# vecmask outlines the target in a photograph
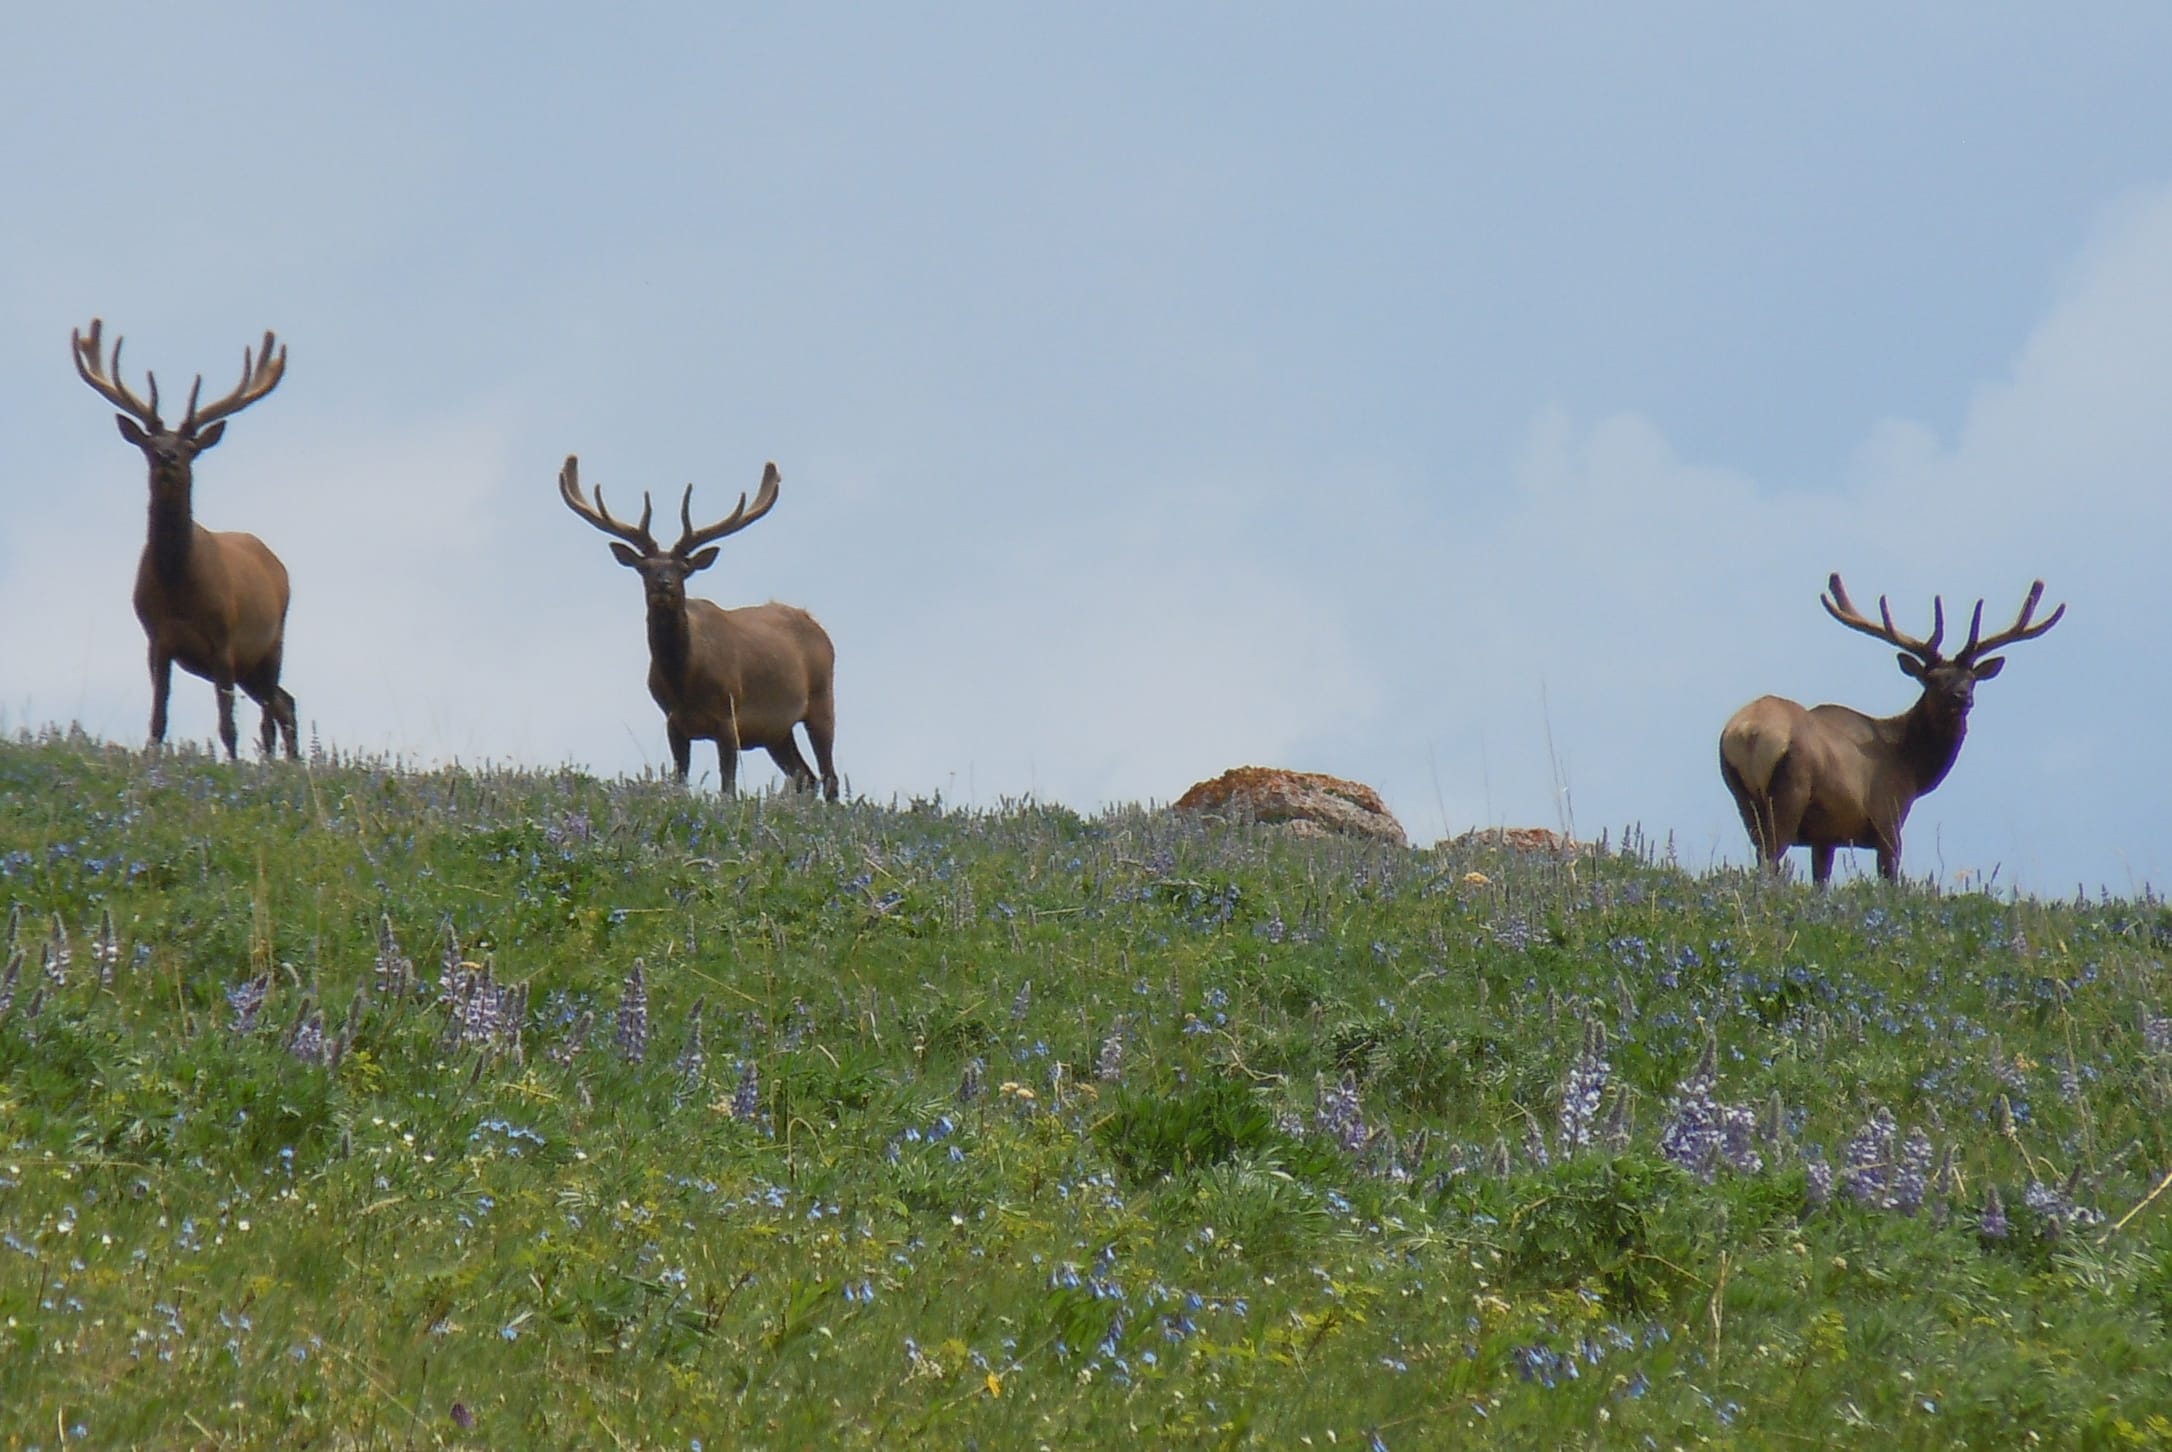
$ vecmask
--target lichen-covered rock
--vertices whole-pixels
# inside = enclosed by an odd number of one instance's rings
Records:
[[[1566,835],[1544,828],[1493,827],[1470,830],[1454,838],[1450,845],[1458,847],[1490,847],[1508,851],[1562,857],[1572,855],[1580,845]]]
[[[1287,825],[1294,832],[1306,836],[1330,832],[1406,845],[1405,832],[1374,790],[1362,784],[1322,774],[1252,766],[1233,769],[1212,780],[1195,785],[1175,803],[1175,810],[1217,815],[1236,820]]]

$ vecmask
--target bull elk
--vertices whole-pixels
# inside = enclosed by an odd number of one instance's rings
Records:
[[[640,522],[630,526],[610,516],[598,485],[592,506],[582,495],[575,456],[568,455],[559,479],[561,498],[574,513],[611,537],[613,557],[641,574],[646,595],[650,694],[663,711],[677,778],[687,780],[693,739],[716,741],[722,791],[734,790],[739,750],[763,747],[798,789],[812,789],[818,782],[794,743],[793,728],[803,723],[820,769],[819,783],[827,799],[835,801],[840,791],[832,757],[835,727],[833,642],[806,611],[777,602],[730,610],[685,594],[687,577],[714,564],[719,552],[713,542],[740,531],[764,516],[776,503],[780,476],[774,463],[768,464],[751,509],[743,492],[732,514],[698,529],[690,518],[691,483],[682,497],[682,535],[667,551],[650,534],[651,502],[645,491]]]
[[[116,423],[123,438],[143,451],[149,466],[149,530],[134,584],[134,608],[148,638],[153,701],[149,735],[154,748],[165,739],[173,664],[212,682],[217,690],[220,736],[230,758],[238,756],[233,693],[237,684],[262,707],[261,749],[271,754],[277,729],[290,759],[297,756],[295,700],[280,684],[290,580],[280,560],[253,533],[209,531],[192,519],[192,462],[224,436],[225,420],[267,395],[282,379],[287,353],[267,330],[258,354],[245,349],[241,381],[227,396],[200,407],[201,374],[192,386],[184,419],[170,430],[160,420],[155,374],[149,374],[148,402],[120,381],[121,338],[116,338],[109,367],[101,350],[102,320],[93,318],[88,336],[71,332],[74,366],[84,381],[119,410]]]
[[[1744,706],[1728,721],[1720,737],[1721,771],[1762,861],[1775,872],[1789,846],[1810,846],[1814,881],[1828,882],[1836,847],[1874,847],[1881,876],[1898,880],[1903,824],[1915,801],[1934,790],[1949,773],[1963,742],[1976,684],[1998,675],[2005,661],[1989,652],[2045,634],[2065,614],[2063,604],[2039,624],[2030,625],[2045,588],[2041,579],[2031,586],[2013,626],[1986,639],[1980,636],[1984,603],[1978,600],[1966,643],[1950,660],[1939,653],[1944,631],[1942,599],[1934,599],[1934,627],[1927,640],[1899,633],[1883,596],[1878,624],[1857,612],[1835,572],[1820,603],[1840,624],[1899,647],[1899,668],[1922,685],[1922,695],[1907,712],[1877,719],[1846,707],[1828,704],[1806,709],[1792,700],[1767,695]]]

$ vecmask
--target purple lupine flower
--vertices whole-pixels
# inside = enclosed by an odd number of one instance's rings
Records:
[[[414,985],[413,963],[401,952],[388,911],[381,911],[378,929],[378,945],[374,968],[374,987],[379,994],[395,1002],[401,1002],[412,993]]]
[[[1890,1110],[1880,1105],[1850,1140],[1839,1177],[1841,1187],[1856,1204],[1870,1208],[1886,1208],[1889,1204],[1890,1183],[1893,1167],[1893,1142],[1898,1129]]]
[[[782,1048],[789,1050],[798,1048],[813,1028],[813,1011],[802,999],[795,997],[788,1011],[780,1042]]]
[[[1535,1117],[1526,1115],[1523,1121],[1524,1135],[1523,1149],[1526,1158],[1535,1168],[1544,1169],[1550,1167],[1552,1160],[1546,1144],[1545,1137]]]
[[[527,1017],[529,989],[527,982],[500,989],[499,1031],[498,1046],[505,1051],[515,1064],[525,1063],[522,1036]]]
[[[323,1018],[321,1012],[311,1008],[299,1019],[287,1045],[289,1053],[300,1062],[311,1065],[321,1065],[327,1061],[326,1044],[323,1029]]]
[[[51,918],[51,932],[45,964],[46,976],[56,988],[64,986],[72,965],[73,950],[63,917],[56,911]]]
[[[122,957],[110,906],[103,908],[99,932],[92,946],[93,959],[97,966],[100,986],[110,985]]]
[[[234,1016],[229,1030],[238,1035],[247,1035],[255,1030],[259,1013],[265,1001],[270,984],[270,974],[267,972],[226,990],[226,998]]]
[[[1530,924],[1522,915],[1510,913],[1489,926],[1489,935],[1494,943],[1520,951],[1528,948],[1534,937]]]
[[[1032,984],[1030,979],[1021,984],[1013,999],[1010,1011],[1011,1020],[1015,1023],[1023,1020],[1030,1010]]]
[[[583,1008],[579,1018],[574,1020],[573,1026],[556,1048],[550,1051],[550,1056],[556,1063],[571,1064],[596,1030],[596,1010]]]
[[[2145,1004],[2139,1004],[2137,1008],[2140,1035],[2145,1052],[2161,1055],[2172,1054],[2172,1016],[2158,1016]]]
[[[1112,1025],[1111,1030],[1101,1045],[1096,1062],[1096,1077],[1100,1082],[1113,1083],[1121,1078],[1125,1048],[1123,1019],[1119,1017]]]
[[[2103,1218],[2099,1212],[2076,1203],[2071,1195],[2079,1178],[2062,1187],[2032,1180],[2023,1195],[2025,1206],[2043,1222],[2045,1236],[2050,1237],[2058,1236],[2070,1227],[2085,1227],[2099,1222]]]
[[[18,947],[9,950],[5,971],[0,973],[0,1021],[4,1021],[11,1009],[15,998],[20,971],[24,962],[22,950]]]
[[[1581,1051],[1571,1065],[1563,1090],[1557,1139],[1560,1149],[1567,1154],[1586,1147],[1592,1142],[1594,1126],[1606,1092],[1610,1070],[1605,1029],[1594,1019],[1586,1022]]]
[[[1670,1099],[1659,1142],[1662,1155],[1705,1181],[1712,1180],[1721,1142],[1721,1109],[1712,1092],[1716,1083],[1716,1042],[1708,1037],[1703,1053],[1689,1077],[1681,1081]]]
[[[1831,1165],[1824,1157],[1821,1148],[1813,1146],[1803,1152],[1805,1175],[1805,1194],[1808,1207],[1813,1210],[1821,1209],[1831,1201],[1833,1188],[1833,1173]]]
[[[1513,1171],[1513,1158],[1505,1137],[1497,1136],[1492,1147],[1487,1156],[1487,1169],[1495,1179],[1506,1179]]]
[[[1931,1140],[1920,1126],[1912,1127],[1901,1148],[1897,1167],[1886,1202],[1887,1206],[1909,1216],[1915,1215],[1923,1203],[1935,1152]]]
[[[625,979],[616,1016],[615,1042],[622,1056],[629,1062],[639,1064],[645,1057],[649,1034],[648,1009],[644,960],[636,957]]]
[[[705,1007],[705,999],[698,999],[688,1016],[686,1041],[674,1065],[679,1085],[678,1096],[682,1098],[692,1096],[698,1092],[705,1072],[706,1058],[702,1041],[702,1017]]]
[[[2009,1235],[2009,1223],[2006,1211],[1996,1185],[1992,1184],[1987,1187],[1984,1206],[1979,1223],[1979,1234],[1987,1240],[2004,1240]]]
[[[760,1098],[757,1069],[754,1059],[742,1060],[739,1078],[730,1106],[731,1117],[746,1121],[757,1121],[760,1117]]]
[[[441,980],[448,981],[458,972],[464,961],[462,947],[451,915],[447,912],[442,919],[443,944],[441,961],[442,969]]]
[[[482,1046],[486,1048],[494,1046],[501,1035],[507,995],[494,979],[494,954],[486,954],[485,962],[479,970],[463,968],[447,976],[444,992],[449,1006],[448,1037],[454,1047]]]
[[[964,1066],[956,1093],[957,1098],[961,1104],[971,1103],[978,1099],[983,1091],[982,1077],[985,1069],[985,1060],[976,1056]]]
[[[1617,1085],[1608,1104],[1606,1118],[1601,1134],[1602,1143],[1611,1151],[1619,1153],[1627,1149],[1631,1141],[1633,1128],[1630,1091],[1625,1087]]]
[[[1329,1087],[1324,1079],[1316,1080],[1316,1097],[1311,1126],[1314,1133],[1333,1142],[1347,1154],[1361,1154],[1370,1144],[1373,1136],[1364,1122],[1360,1099],[1354,1076],[1346,1071],[1337,1085]]]
[[[1720,1107],[1718,1155],[1736,1173],[1755,1175],[1763,1169],[1763,1158],[1758,1149],[1758,1127],[1756,1113],[1746,1106],[1723,1103]]]

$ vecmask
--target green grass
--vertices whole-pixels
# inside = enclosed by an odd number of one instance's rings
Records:
[[[2167,907],[2157,901],[2017,902],[1860,882],[1831,893],[1667,865],[1635,837],[1564,863],[1476,850],[1406,851],[1123,811],[1092,819],[1036,803],[983,812],[714,797],[563,772],[401,772],[371,761],[229,766],[186,752],[159,759],[52,733],[0,746],[0,904],[18,908],[16,986],[0,1024],[0,1445],[852,1447],[2015,1446],[2172,1445],[2172,1196],[2148,1200],[2172,1166]],[[621,1008],[637,960],[647,996],[645,1047],[631,1058]],[[1590,1112],[1579,1146],[1561,1142],[1569,1092]],[[50,973],[56,917],[71,955]]]

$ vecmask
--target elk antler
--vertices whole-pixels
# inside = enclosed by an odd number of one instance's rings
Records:
[[[158,413],[158,392],[154,374],[147,374],[151,398],[146,402],[133,393],[119,378],[123,338],[116,337],[109,370],[102,358],[102,319],[94,317],[87,338],[71,329],[72,353],[79,376],[103,397],[155,433],[162,429]]]
[[[641,493],[641,523],[626,524],[611,517],[611,512],[603,503],[603,485],[596,485],[596,501],[593,507],[581,496],[581,462],[578,455],[567,454],[565,468],[558,470],[558,497],[566,501],[566,507],[606,534],[615,535],[646,555],[656,554],[656,536],[649,533],[649,516],[654,513],[646,489]]]
[[[2030,620],[2044,593],[2045,583],[2039,579],[2033,583],[2012,626],[1986,639],[1978,640],[1983,604],[1981,600],[1977,603],[1967,642],[1955,658],[1958,663],[1971,664],[1982,656],[2012,643],[2037,637],[2049,630],[2063,616],[2066,606],[2062,602],[2049,617],[2032,627]]]
[[[225,397],[200,410],[196,404],[203,377],[197,375],[189,396],[189,407],[178,432],[188,435],[209,424],[234,414],[268,394],[281,380],[286,362],[286,349],[282,344],[274,356],[275,335],[268,329],[263,338],[260,354],[253,355],[245,346],[243,374],[240,383]]]
[[[1870,621],[1854,607],[1845,590],[1839,575],[1836,571],[1829,578],[1830,596],[1821,595],[1821,603],[1830,615],[1843,625],[1887,642],[1917,657],[1927,665],[1939,664],[1942,658],[1938,652],[1944,629],[1942,599],[1934,596],[1934,628],[1928,639],[1917,639],[1901,633],[1894,625],[1886,597],[1880,596],[1879,603],[1882,625]],[[1981,603],[1976,609],[1980,620]]]
[[[765,515],[776,503],[781,476],[773,461],[765,465],[765,471],[751,510],[743,491],[732,514],[718,522],[699,529],[694,526],[690,516],[691,482],[682,497],[682,535],[672,551],[683,557],[695,549],[743,529]]]

